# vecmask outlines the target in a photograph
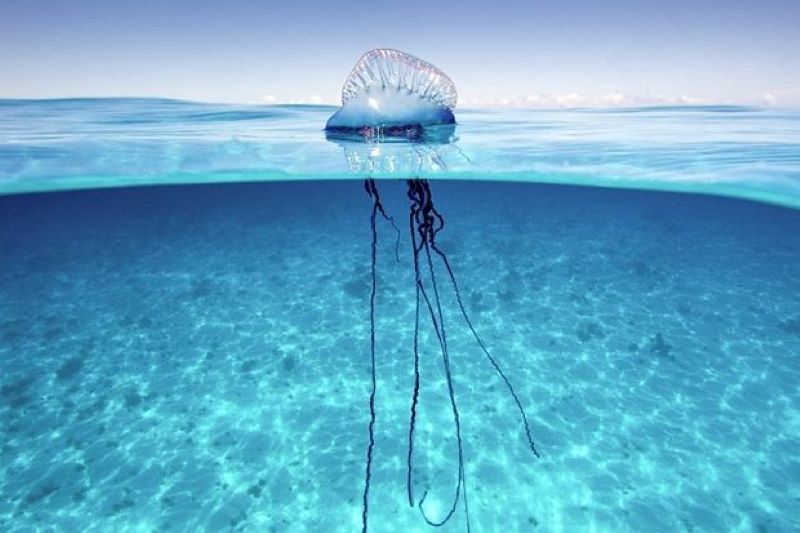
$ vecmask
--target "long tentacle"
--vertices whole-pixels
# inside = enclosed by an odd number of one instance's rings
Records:
[[[509,391],[519,411],[531,451],[538,459],[539,455],[534,443],[525,411],[519,398],[510,381],[477,332],[466,310],[456,278],[446,254],[437,246],[435,238],[445,225],[444,219],[433,205],[431,192],[427,180],[415,179],[408,181],[408,196],[411,202],[409,225],[413,256],[415,279],[415,318],[413,352],[414,362],[414,381],[408,438],[407,469],[407,493],[410,506],[414,507],[413,482],[413,463],[414,437],[420,388],[419,347],[420,305],[425,302],[440,348],[455,426],[458,449],[458,478],[454,496],[449,510],[441,520],[432,520],[425,511],[424,504],[428,494],[427,489],[417,504],[424,519],[431,526],[439,527],[448,522],[454,514],[463,490],[467,530],[470,531],[470,522],[460,417],[456,397],[455,385],[452,374],[440,294],[432,255],[435,253],[445,268],[453,288],[461,314],[477,343]],[[388,216],[382,205],[374,180],[365,180],[365,189],[373,201],[371,220],[372,236],[372,287],[370,300],[371,356],[371,369],[372,387],[370,397],[370,442],[367,453],[367,463],[362,517],[363,533],[367,532],[368,498],[374,442],[376,380],[375,375],[375,319],[377,239],[376,220],[378,214],[391,223],[397,233],[395,256],[399,262],[399,231],[392,217]],[[426,272],[434,292],[432,300],[425,290],[421,272],[419,254],[425,251]]]
[[[535,457],[540,457],[535,445],[530,428],[526,413],[518,396],[510,381],[501,368],[497,361],[491,354],[477,332],[466,310],[455,275],[446,255],[437,245],[435,239],[436,234],[444,227],[444,220],[433,205],[429,186],[426,180],[421,180],[428,199],[429,206],[428,208],[431,213],[440,223],[439,228],[434,228],[431,237],[430,247],[441,259],[446,269],[454,290],[460,311],[474,338],[494,369],[504,382],[512,397],[520,414],[529,446]]]
[[[367,192],[373,200],[373,206],[370,219],[371,231],[371,284],[370,307],[370,359],[371,387],[369,400],[370,418],[368,429],[369,433],[369,442],[367,450],[367,458],[363,496],[362,513],[362,533],[366,533],[368,528],[369,493],[371,478],[373,453],[375,444],[374,429],[376,418],[375,406],[376,388],[376,359],[375,336],[375,302],[377,285],[376,272],[377,248],[378,241],[377,237],[376,218],[380,208],[380,201],[371,179],[365,181]]]
[[[466,310],[462,299],[460,290],[451,266],[446,256],[438,247],[434,242],[431,247],[436,254],[440,257],[447,271],[452,284],[461,313],[471,332],[477,343],[497,373],[504,382],[512,397],[516,405],[521,417],[528,442],[531,450],[535,457],[539,458],[540,456],[535,446],[534,440],[531,433],[526,413],[518,396],[510,381],[501,368],[496,360],[491,354],[477,332]]]
[[[423,297],[439,342],[456,430],[458,450],[458,474],[456,490],[450,509],[442,519],[438,521],[431,519],[426,512],[424,506],[429,491],[424,493],[418,504],[424,520],[430,525],[437,527],[446,524],[454,514],[463,489],[465,500],[465,507],[468,532],[470,528],[466,491],[463,445],[461,434],[461,426],[447,343],[443,312],[430,249],[435,233],[443,227],[444,221],[432,208],[429,189],[425,180],[409,180],[408,196],[412,204],[409,219],[409,227],[414,255],[416,303],[415,354],[415,362],[418,361],[418,335],[419,295]],[[419,265],[419,254],[425,250],[427,273],[433,288],[433,299],[436,305],[436,310],[425,291]],[[411,485],[411,447],[413,443],[410,439],[408,486],[409,502],[413,506],[413,495]],[[415,418],[415,410],[418,392],[415,386],[415,394],[412,400],[412,425]],[[421,239],[418,245],[414,229]],[[414,434],[411,428],[410,435]]]
[[[407,464],[407,491],[409,506],[414,507],[412,471],[413,467],[413,457],[414,437],[420,386],[419,355],[419,331],[420,297],[421,286],[416,239],[416,235],[414,229],[415,209],[412,205],[409,217],[409,227],[412,247],[415,277],[415,316],[413,346],[414,379],[412,399],[410,411],[410,419],[408,437]]]
[[[447,523],[454,514],[461,494],[462,486],[465,482],[463,446],[462,442],[460,417],[456,400],[455,387],[450,364],[443,313],[430,250],[427,240],[424,244],[428,266],[428,270],[431,280],[441,336],[442,355],[450,402],[456,428],[456,436],[458,451],[458,477],[455,494],[450,508],[446,515],[439,521],[432,520],[426,513],[424,509],[424,503],[428,493],[426,490],[419,503],[419,508],[424,520],[431,526],[439,527]],[[467,529],[470,530],[469,523],[469,518],[467,515]]]

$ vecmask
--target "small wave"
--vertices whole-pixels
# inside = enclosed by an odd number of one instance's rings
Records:
[[[180,105],[191,103],[182,100],[163,98],[135,97],[104,97],[100,98],[92,97],[76,97],[74,98],[23,99],[6,99],[0,98],[0,107],[24,107],[28,106],[40,108],[45,107],[84,106],[145,105],[152,105],[156,104],[167,105],[173,104]]]

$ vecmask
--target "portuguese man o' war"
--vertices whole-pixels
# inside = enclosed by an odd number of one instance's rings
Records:
[[[371,136],[377,133],[393,136],[415,138],[427,127],[455,124],[453,111],[457,102],[457,92],[451,79],[434,65],[406,53],[391,49],[374,49],[361,56],[345,82],[342,91],[342,107],[329,118],[325,128],[327,132],[354,133]]]
[[[367,175],[364,185],[372,204],[370,219],[371,235],[370,354],[371,386],[369,400],[369,433],[362,504],[362,532],[367,533],[375,438],[377,381],[376,376],[376,320],[378,221],[382,218],[396,230],[395,259],[399,262],[399,246],[400,232],[394,218],[388,214],[381,200],[374,174],[387,170],[392,172],[406,168],[405,163],[416,167],[406,181],[409,206],[407,233],[411,247],[415,298],[414,335],[412,349],[414,382],[410,406],[406,461],[406,488],[409,506],[418,508],[426,524],[436,527],[444,525],[454,516],[459,504],[463,502],[467,532],[471,529],[467,495],[466,462],[463,445],[462,424],[453,369],[456,365],[449,345],[443,309],[447,300],[443,293],[450,289],[457,304],[456,315],[460,317],[491,367],[511,395],[522,423],[528,447],[535,457],[539,457],[523,405],[509,378],[479,335],[463,301],[460,287],[449,259],[436,238],[445,226],[445,220],[434,204],[429,181],[419,177],[429,159],[436,166],[445,165],[439,158],[441,147],[453,142],[455,123],[453,112],[458,96],[450,78],[431,64],[405,53],[390,49],[375,49],[363,55],[349,75],[342,92],[342,106],[326,123],[326,137],[343,146],[351,171]],[[425,503],[430,489],[425,489],[421,497],[416,497],[413,462],[415,457],[415,429],[420,403],[420,328],[429,323],[440,353],[453,421],[457,446],[455,487],[451,502],[440,512],[430,510],[434,505]],[[404,146],[409,149],[405,156],[399,149]],[[392,147],[382,154],[381,147]]]

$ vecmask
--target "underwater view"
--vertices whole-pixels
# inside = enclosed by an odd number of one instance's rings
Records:
[[[327,139],[322,127],[334,107],[226,106],[158,100],[6,101],[0,105],[0,258],[0,529],[7,531],[358,531],[362,525],[371,368],[376,378],[368,521],[372,531],[427,531],[456,507],[441,531],[790,531],[800,528],[800,364],[800,139],[794,112],[746,108],[696,108],[542,111],[463,111],[454,138],[442,143],[363,143]],[[461,292],[455,294],[444,263],[435,256],[429,271],[409,196],[422,182],[446,225],[433,231]],[[412,461],[408,461],[410,407],[415,388],[415,345],[419,375]],[[461,425],[456,433],[448,385],[453,385]],[[705,138],[683,142],[687,129],[703,129]],[[652,136],[629,135],[646,121]],[[441,330],[446,331],[447,365],[442,357]],[[371,196],[379,190],[384,219]],[[538,139],[522,150],[522,136]]]

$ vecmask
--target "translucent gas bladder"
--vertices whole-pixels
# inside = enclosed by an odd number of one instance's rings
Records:
[[[391,49],[375,49],[364,54],[358,61],[345,82],[342,91],[342,106],[326,123],[326,132],[354,133],[367,137],[378,135],[415,139],[421,137],[426,127],[455,124],[454,110],[457,100],[457,93],[453,82],[446,74],[430,63],[403,52]]]

